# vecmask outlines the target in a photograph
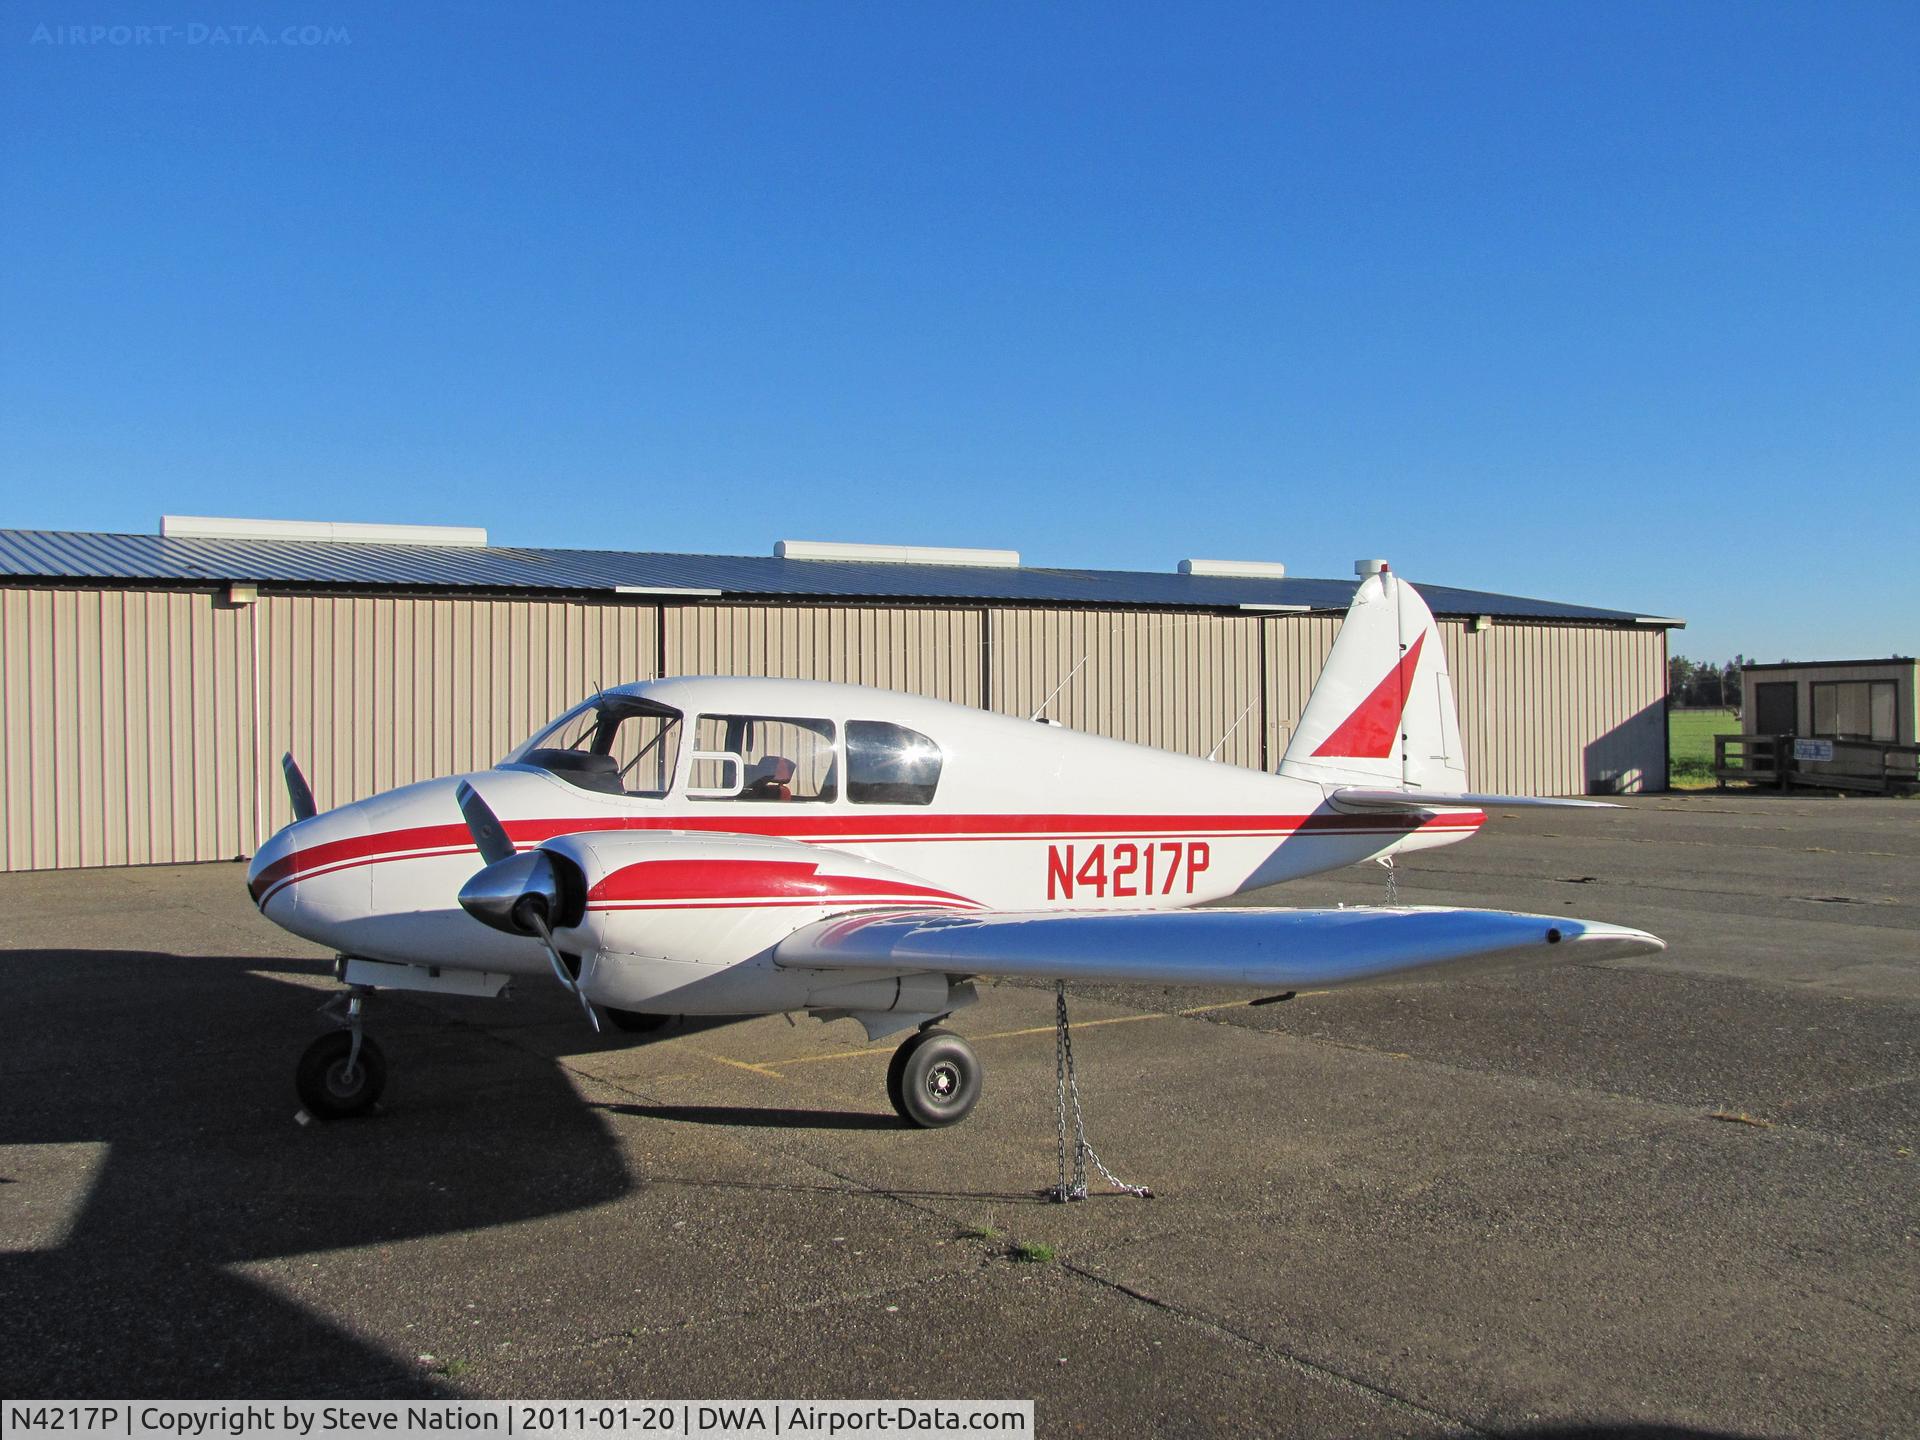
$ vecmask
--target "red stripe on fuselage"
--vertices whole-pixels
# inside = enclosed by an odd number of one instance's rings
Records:
[[[687,831],[774,836],[809,843],[887,843],[1073,839],[1154,834],[1286,839],[1295,835],[1432,833],[1475,830],[1484,820],[1484,813],[1463,811],[1429,818],[1319,813],[1304,815],[1133,815],[1129,814],[979,815],[767,815],[591,816],[505,821],[504,830],[518,848],[528,848],[562,835],[624,831]],[[463,823],[411,827],[337,840],[298,850],[262,870],[248,886],[259,905],[287,883],[306,875],[385,861],[476,851]]]
[[[967,902],[966,897],[927,886],[881,878],[821,873],[818,862],[715,859],[675,859],[640,862],[617,869],[600,880],[588,893],[588,906],[666,900],[689,902],[757,900],[818,900],[824,902],[854,897],[866,899]]]

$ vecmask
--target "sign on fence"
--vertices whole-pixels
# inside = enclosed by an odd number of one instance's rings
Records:
[[[1797,761],[1830,762],[1834,759],[1834,746],[1832,740],[1804,739],[1796,738],[1793,745],[1793,758]]]

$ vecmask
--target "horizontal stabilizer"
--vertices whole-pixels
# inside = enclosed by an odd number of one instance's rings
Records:
[[[1661,951],[1665,942],[1645,932],[1614,925],[1513,912],[1422,907],[1334,909],[1212,908],[1160,912],[884,913],[833,918],[804,927],[774,947],[779,966],[905,973],[919,972],[1108,982],[1248,987],[1271,992],[1365,982],[1410,971],[1491,969],[1561,960],[1604,960]]]
[[[1458,793],[1419,789],[1371,789],[1356,787],[1339,787],[1330,792],[1329,799],[1336,809],[1355,811],[1426,811],[1456,808],[1483,809],[1495,807],[1512,808],[1622,808],[1610,802],[1564,798],[1519,796],[1479,793]]]

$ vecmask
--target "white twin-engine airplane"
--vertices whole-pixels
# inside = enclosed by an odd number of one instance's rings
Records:
[[[319,815],[291,756],[285,764],[297,818],[254,856],[248,888],[269,920],[340,953],[344,1026],[315,1042],[298,1067],[298,1092],[312,1115],[333,1119],[370,1108],[384,1085],[385,1061],[361,1027],[363,998],[377,987],[497,997],[517,978],[552,973],[599,1027],[596,1007],[624,1029],[649,1029],[671,1015],[812,1014],[860,1021],[870,1040],[910,1029],[889,1067],[888,1096],[905,1121],[930,1128],[960,1121],[979,1098],[982,1066],[964,1040],[935,1024],[974,1000],[974,976],[1243,987],[1268,995],[1436,968],[1465,969],[1559,957],[1611,958],[1661,950],[1664,942],[1639,930],[1560,917],[1432,907],[1193,908],[1277,882],[1466,839],[1484,822],[1483,806],[1594,804],[1467,794],[1451,681],[1432,615],[1412,586],[1384,570],[1362,582],[1277,773],[1271,775],[911,696],[856,686],[762,678],[674,678],[600,692],[482,773],[422,782]]]

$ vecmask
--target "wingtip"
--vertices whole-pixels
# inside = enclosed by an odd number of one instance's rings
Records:
[[[1589,959],[1619,959],[1661,953],[1668,948],[1665,940],[1648,932],[1629,927],[1584,921],[1579,934],[1568,937]]]

